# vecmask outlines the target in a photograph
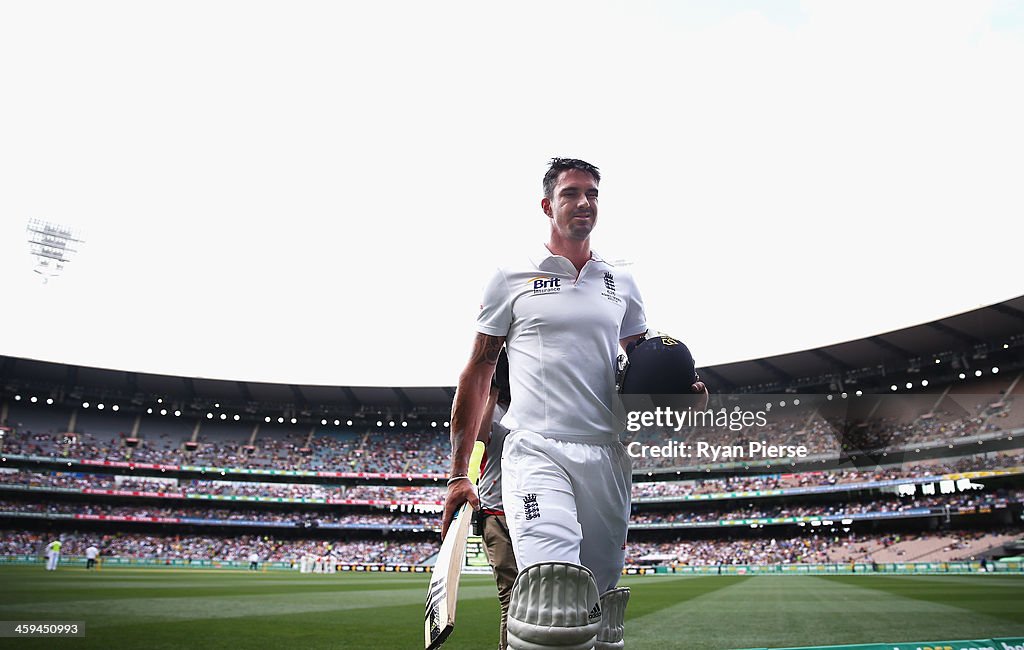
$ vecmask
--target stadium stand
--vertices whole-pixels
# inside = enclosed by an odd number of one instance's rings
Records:
[[[306,555],[329,555],[340,563],[423,564],[435,554],[449,447],[444,421],[451,404],[451,389],[347,389],[338,403],[323,402],[324,387],[253,386],[246,391],[216,386],[218,382],[84,369],[0,356],[0,528],[4,529],[0,556],[35,556],[46,539],[63,535],[69,556],[100,540],[105,557],[184,561],[237,561],[256,549],[263,557],[290,565]],[[727,425],[640,428],[624,435],[624,443],[655,447],[669,442],[733,447],[757,443],[805,448],[805,457],[722,459],[646,455],[635,458],[629,562],[638,565],[705,566],[937,562],[999,557],[1006,542],[1021,538],[1024,489],[1024,300],[1017,299],[983,315],[1002,324],[996,333],[972,329],[959,338],[947,334],[966,325],[956,318],[894,334],[882,345],[866,340],[766,360],[700,369],[713,388],[712,410],[765,409],[765,425],[738,431]],[[283,393],[304,398],[287,404],[257,397]],[[228,404],[221,397],[237,393],[249,396]]]

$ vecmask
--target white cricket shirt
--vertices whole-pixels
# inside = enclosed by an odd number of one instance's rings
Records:
[[[511,406],[501,422],[511,431],[529,430],[551,438],[577,442],[609,443],[617,440],[623,424],[613,414],[615,368],[620,339],[647,331],[643,302],[630,273],[607,262],[594,253],[577,276],[576,269],[567,258],[551,254],[545,245],[536,254],[516,265],[501,266],[487,284],[476,330],[489,335],[506,337],[510,371]]]

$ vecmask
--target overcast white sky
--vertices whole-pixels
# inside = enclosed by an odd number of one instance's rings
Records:
[[[0,354],[119,369],[230,379],[347,385],[453,385],[468,355],[482,288],[498,257],[545,242],[548,222],[539,209],[540,179],[551,156],[585,157],[605,174],[594,248],[610,259],[630,259],[646,300],[650,325],[685,339],[702,366],[816,347],[924,322],[1024,294],[1020,263],[1024,210],[1024,3],[1020,2],[334,2],[175,2],[1,2],[0,7],[0,278],[4,300]],[[25,238],[32,217],[71,226],[87,240],[60,276],[42,284]]]

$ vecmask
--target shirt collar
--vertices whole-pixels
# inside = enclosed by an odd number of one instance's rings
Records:
[[[534,254],[530,258],[535,267],[540,270],[553,271],[565,271],[564,265],[572,266],[567,259],[562,256],[554,254],[549,250],[546,244],[541,244]],[[602,263],[608,264],[595,250],[591,249],[591,260]]]

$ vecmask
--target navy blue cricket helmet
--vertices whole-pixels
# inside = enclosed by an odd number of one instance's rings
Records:
[[[692,354],[684,343],[668,335],[660,334],[641,339],[626,350],[627,358],[619,383],[619,393],[626,395],[637,395],[641,394],[654,395],[692,395],[692,386],[698,379]]]

